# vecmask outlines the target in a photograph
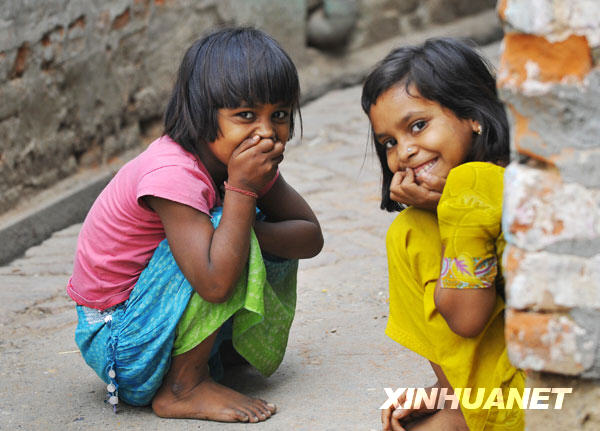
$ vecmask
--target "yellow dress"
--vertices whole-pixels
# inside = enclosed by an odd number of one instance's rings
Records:
[[[493,407],[483,408],[493,388],[500,388],[505,401],[509,388],[517,388],[522,394],[524,386],[524,373],[509,362],[504,339],[504,301],[498,293],[495,308],[484,330],[476,338],[464,338],[452,332],[441,314],[436,310],[433,297],[437,280],[442,270],[442,285],[447,288],[492,288],[503,285],[500,263],[505,242],[501,231],[503,180],[504,168],[489,163],[474,162],[461,165],[450,171],[438,209],[438,217],[432,212],[410,207],[400,213],[389,228],[386,239],[389,271],[390,311],[386,332],[389,337],[440,366],[453,388],[471,388],[470,402],[477,405],[477,388],[486,388],[483,404],[478,408],[467,408],[462,400],[461,408],[470,431],[488,430],[521,431],[525,428],[523,411],[515,404],[511,410]],[[442,246],[445,246],[442,268],[440,268]]]

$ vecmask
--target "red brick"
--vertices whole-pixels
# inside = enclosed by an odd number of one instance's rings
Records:
[[[566,313],[557,312],[545,313],[526,311],[509,310],[506,313],[506,324],[505,333],[508,351],[512,363],[517,367],[539,371],[553,372],[568,375],[577,375],[584,371],[589,364],[582,364],[582,358],[590,358],[584,352],[580,352],[576,343],[576,334],[584,330],[577,325]]]
[[[592,68],[592,57],[590,48],[586,37],[573,35],[563,41],[551,43],[545,37],[518,33],[507,33],[504,38],[504,49],[501,60],[501,69],[499,86],[513,83],[520,84],[527,79],[526,63],[531,61],[537,63],[539,70],[539,76],[535,78],[541,82],[560,82],[567,77],[573,77],[581,81]]]

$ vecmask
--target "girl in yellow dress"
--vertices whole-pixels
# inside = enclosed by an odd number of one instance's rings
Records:
[[[426,391],[436,403],[417,402],[407,403],[407,392],[382,412],[383,430],[524,430],[523,413],[516,403],[504,403],[511,388],[522,394],[525,375],[508,361],[504,337],[504,287],[501,264],[504,241],[501,224],[504,167],[509,161],[508,125],[503,105],[498,98],[494,79],[485,61],[469,46],[454,39],[435,39],[418,46],[402,47],[391,52],[368,76],[363,88],[362,106],[371,123],[374,144],[383,172],[381,209],[401,211],[389,228],[386,240],[389,270],[390,311],[386,334],[396,341],[428,359],[437,377],[437,383]],[[402,382],[390,381],[390,386],[402,387]]]

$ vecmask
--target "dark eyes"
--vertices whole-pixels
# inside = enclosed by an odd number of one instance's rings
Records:
[[[390,149],[393,148],[396,144],[397,143],[395,139],[387,139],[383,141],[382,140],[382,144],[386,149]]]
[[[427,126],[428,122],[425,120],[418,120],[414,122],[409,126],[410,133],[414,135],[420,133]],[[392,138],[383,139],[380,143],[388,150],[394,147],[397,143],[396,139]]]
[[[251,111],[245,111],[235,114],[238,116],[246,120],[250,120],[254,118],[255,116],[253,112]]]
[[[290,114],[288,111],[284,110],[281,110],[277,111],[272,114],[272,118],[277,121],[282,121],[287,120]],[[239,117],[245,120],[253,120],[256,118],[256,114],[252,111],[243,111],[236,114]]]
[[[415,133],[419,132],[424,129],[427,124],[428,123],[424,120],[419,120],[411,124],[411,132]]]

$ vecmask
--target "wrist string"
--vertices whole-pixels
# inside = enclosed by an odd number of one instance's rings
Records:
[[[247,190],[236,187],[231,185],[226,181],[225,180],[224,185],[225,189],[228,190],[232,191],[248,196],[252,197],[256,199],[259,197],[257,193]]]

